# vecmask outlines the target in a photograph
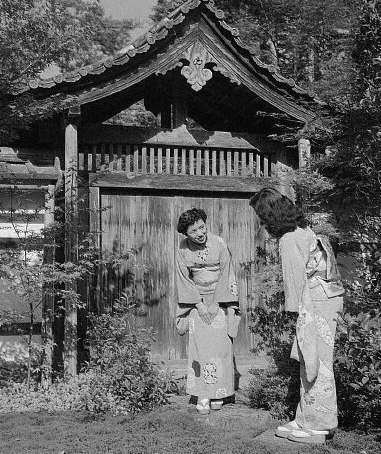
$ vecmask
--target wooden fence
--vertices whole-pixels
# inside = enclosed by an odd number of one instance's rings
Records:
[[[215,176],[246,176],[267,177],[271,175],[271,156],[252,149],[243,149],[207,147],[181,146],[157,144],[98,143],[100,144],[79,144],[79,158],[78,167],[79,171],[92,172],[105,170],[114,171],[122,171],[136,175],[155,174],[186,175]]]

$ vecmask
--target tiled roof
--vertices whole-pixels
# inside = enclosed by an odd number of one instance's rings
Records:
[[[35,166],[29,161],[25,161],[19,158],[16,151],[12,148],[6,147],[0,147],[0,182],[4,183],[5,181],[10,183],[14,182],[30,180],[51,180],[55,181],[61,179],[61,172],[58,160],[54,166]]]
[[[238,30],[228,25],[225,21],[225,15],[223,11],[217,9],[213,0],[187,0],[156,25],[152,27],[149,31],[143,34],[128,46],[123,54],[112,58],[108,58],[97,64],[89,65],[78,69],[72,72],[58,75],[54,77],[46,79],[35,79],[31,80],[17,91],[17,94],[36,89],[48,89],[63,83],[74,83],[89,75],[98,75],[103,73],[110,68],[127,64],[138,55],[146,53],[154,44],[166,38],[170,30],[184,21],[189,12],[201,6],[205,7],[214,17],[222,28],[230,35],[230,39],[234,42],[240,51],[249,57],[254,67],[261,73],[272,79],[279,85],[284,86],[293,94],[305,97],[310,101],[320,102],[313,95],[297,85],[293,79],[283,77],[275,66],[266,64],[260,61],[253,51],[240,38]]]

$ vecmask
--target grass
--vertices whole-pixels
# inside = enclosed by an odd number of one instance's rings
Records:
[[[50,415],[46,413],[10,414],[0,416],[0,454],[55,454],[61,453],[70,454],[97,453],[160,454],[287,454],[291,452],[298,454],[370,454],[381,453],[381,442],[375,435],[362,435],[352,432],[339,431],[336,437],[325,445],[316,447],[292,444],[292,452],[289,446],[283,448],[278,445],[257,440],[255,437],[276,425],[265,412],[239,407],[224,408],[221,412],[215,413],[210,417],[200,417],[183,401],[146,414],[141,414],[135,417],[107,417],[95,419],[88,414],[68,412]]]

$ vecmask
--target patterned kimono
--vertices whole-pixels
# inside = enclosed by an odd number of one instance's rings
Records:
[[[337,427],[337,410],[336,391],[333,370],[333,354],[336,325],[338,312],[342,310],[344,290],[340,282],[340,277],[333,251],[329,242],[325,237],[316,235],[311,229],[298,228],[293,232],[286,233],[280,240],[280,252],[282,264],[286,302],[285,310],[299,313],[296,329],[296,336],[290,356],[300,362],[301,393],[295,419],[296,423],[302,428],[318,430],[329,430]]]
[[[209,233],[205,245],[197,245],[186,238],[181,241],[176,260],[178,304],[176,322],[178,332],[182,335],[189,331],[187,386],[187,393],[202,399],[222,399],[234,394],[234,376],[232,340],[237,334],[240,317],[238,302],[237,286],[231,262],[231,255],[223,239]],[[208,307],[210,312],[216,314],[211,324],[206,324],[200,317],[195,305],[202,301]]]

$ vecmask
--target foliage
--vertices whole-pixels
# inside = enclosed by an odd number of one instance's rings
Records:
[[[24,356],[18,357],[20,368],[10,362],[5,366],[19,376],[26,365],[26,381],[29,386],[33,377],[38,378],[40,373],[46,368],[50,369],[52,364],[46,364],[45,349],[52,349],[54,339],[45,339],[43,345],[33,342],[33,332],[35,323],[39,322],[42,312],[42,324],[52,323],[65,312],[66,307],[80,309],[85,307],[75,283],[90,281],[96,277],[99,268],[119,269],[132,253],[101,255],[95,241],[94,235],[83,233],[74,219],[72,223],[65,221],[60,222],[60,209],[56,213],[56,221],[38,232],[33,229],[33,225],[41,221],[43,205],[36,204],[34,193],[19,189],[11,189],[3,199],[4,206],[0,207],[0,214],[3,222],[9,225],[12,235],[16,236],[13,242],[0,249],[0,277],[7,285],[7,293],[17,297],[20,307],[1,310],[0,327],[12,327],[21,322],[29,325],[24,337],[27,348]],[[65,231],[70,227],[71,234],[78,236],[78,246],[75,261],[62,263],[55,259],[66,238]],[[42,311],[43,294],[50,297],[55,301],[55,310],[50,306],[48,311]],[[46,260],[49,255],[51,260]]]
[[[350,31],[357,18],[358,7],[356,1],[330,0],[319,1],[315,0],[215,0],[216,6],[226,12],[228,22],[239,29],[243,41],[250,46],[261,60],[280,69],[285,76],[292,77],[309,88],[317,88],[320,96],[324,99],[346,99],[348,92],[349,82],[352,78],[350,49],[352,42]],[[175,0],[159,0],[153,10],[152,19],[156,22],[180,3]],[[335,81],[335,91],[332,90],[332,81]]]
[[[251,376],[248,388],[248,396],[250,401],[250,405],[255,408],[261,408],[269,411],[272,416],[278,420],[288,420],[293,419],[296,407],[299,400],[299,375],[295,373],[290,375],[285,374],[271,368],[263,371],[253,370],[250,371]]]
[[[127,109],[118,113],[113,117],[106,121],[105,124],[129,126],[152,127],[158,127],[158,121],[153,113],[145,109],[143,100],[131,105],[128,109]]]
[[[379,244],[367,243],[364,249],[362,260],[357,270],[357,279],[347,284],[347,298],[345,311],[338,335],[336,346],[336,359],[335,364],[338,387],[338,397],[341,403],[339,408],[343,423],[349,425],[355,425],[365,430],[375,427],[381,427],[381,335],[381,310],[380,306],[381,288],[381,256]],[[364,226],[363,237],[370,230],[370,234],[376,234],[379,240],[381,232],[381,224],[378,218],[377,224]]]
[[[334,182],[334,188],[329,197],[337,215],[343,248],[350,251],[352,243],[358,245],[357,256],[358,260],[357,279],[352,282],[348,282],[345,309],[337,344],[336,366],[338,383],[338,394],[341,401],[341,415],[344,422],[361,426],[365,430],[375,426],[380,426],[380,343],[381,333],[380,312],[381,290],[380,236],[381,214],[381,156],[379,151],[381,146],[381,67],[379,63],[381,52],[381,2],[363,0],[359,2],[360,10],[357,30],[354,31],[354,46],[353,57],[355,65],[356,79],[353,84],[351,102],[342,109],[343,114],[341,122],[335,131],[336,149],[320,168]]]
[[[168,402],[167,392],[170,388],[170,384],[165,379],[165,375],[161,375],[150,360],[150,345],[153,339],[152,331],[139,327],[134,312],[136,307],[127,300],[123,298],[114,305],[111,313],[90,317],[90,327],[87,338],[90,348],[90,361],[86,369],[93,373],[90,390],[85,400],[86,409],[93,412],[101,413],[109,411],[118,414],[123,414],[145,410],[150,410]]]
[[[33,342],[28,346],[28,336],[23,336],[20,343],[27,346],[27,351],[18,345],[11,347],[2,347],[0,362],[0,388],[7,386],[11,383],[26,383],[26,377],[30,376],[30,378],[33,382],[37,382],[40,379],[42,358],[41,345]]]
[[[128,414],[155,408],[168,402],[168,394],[173,388],[173,382],[171,377],[155,368],[150,359],[150,344],[153,338],[151,331],[138,328],[133,306],[115,304],[113,313],[91,316],[91,327],[88,334],[88,340],[91,351],[91,359],[85,370],[74,378],[56,380],[48,386],[44,386],[36,381],[32,383],[10,381],[0,388],[0,404],[1,412],[9,413],[13,412],[40,411],[56,412],[69,410],[76,411],[82,410],[97,414],[101,413]]]
[[[90,374],[79,374],[78,377],[67,380],[57,380],[47,388],[35,382],[34,386],[29,386],[25,383],[21,383],[11,382],[0,389],[0,407],[2,413],[12,413],[33,412],[46,411],[51,413],[71,410],[78,411],[83,409],[85,397],[89,392],[92,381],[92,375]]]
[[[104,12],[98,0],[67,0],[58,2],[54,0],[22,0],[15,2],[11,0],[2,0],[0,6],[0,144],[9,143],[17,134],[18,129],[25,127],[33,120],[42,116],[52,114],[52,110],[65,108],[66,104],[58,95],[44,106],[30,96],[21,96],[13,100],[10,94],[24,84],[26,80],[37,77],[44,70],[50,67],[66,71],[78,66],[93,63],[107,56],[111,55],[124,46],[129,37],[129,33],[133,25],[130,20],[114,20],[104,16]]]

